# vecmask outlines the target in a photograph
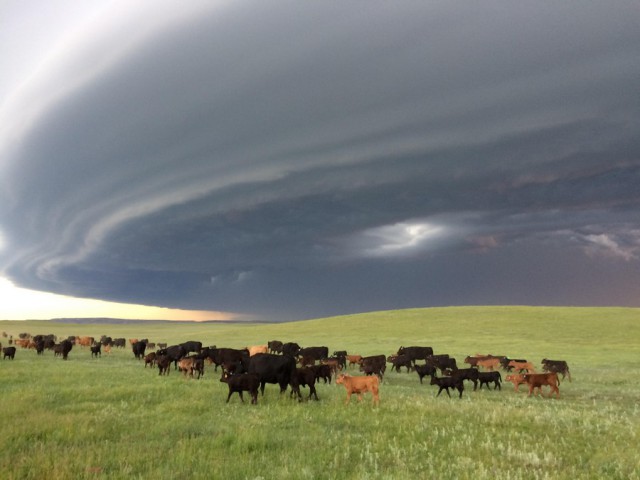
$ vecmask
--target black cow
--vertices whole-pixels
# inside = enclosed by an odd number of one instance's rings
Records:
[[[542,360],[542,366],[543,372],[558,373],[562,374],[563,381],[567,375],[571,383],[571,376],[567,362],[563,360],[550,360],[546,358]]]
[[[310,390],[309,396],[309,400],[313,394],[316,400],[318,400],[317,392],[315,388],[316,378],[316,373],[309,367],[305,367],[301,368],[297,368],[295,373],[297,381],[298,386],[308,386]],[[292,384],[292,390],[289,396],[293,396],[294,392],[294,388]]]
[[[307,367],[314,372],[316,381],[323,379],[325,384],[328,382],[330,385],[332,376],[332,370],[330,366],[323,364],[318,365],[314,365]]]
[[[126,339],[124,338],[117,338],[113,339],[113,345],[114,347],[125,348],[126,346]]]
[[[426,360],[428,356],[433,355],[433,347],[412,346],[408,347],[401,346],[398,350],[397,355],[407,355],[415,366],[416,360]]]
[[[494,389],[501,389],[501,383],[502,379],[501,375],[499,371],[489,371],[487,372],[478,372],[478,380],[480,384],[479,390],[485,384],[489,390],[489,383],[494,382]]]
[[[367,375],[377,375],[382,381],[386,368],[386,359],[384,355],[376,355],[362,358],[360,366],[360,371],[364,372],[366,376]]]
[[[59,349],[58,353],[62,355],[63,360],[67,360],[68,359],[68,355],[72,349],[73,347],[73,342],[67,339],[68,340],[63,340],[59,345]],[[54,354],[56,352],[55,348],[54,350]]]
[[[340,369],[346,369],[346,361],[347,351],[334,351],[332,356],[338,359],[338,361]]]
[[[35,348],[38,355],[43,354],[43,353],[45,349],[45,340],[43,339],[39,339],[34,341],[35,345]]]
[[[100,343],[96,343],[98,344],[95,344],[90,347],[91,353],[92,358],[95,357],[101,356],[101,348],[102,344]]]
[[[8,346],[10,347],[5,347],[2,349],[3,353],[3,359],[9,358],[9,359],[13,360],[15,356],[16,351],[16,347],[12,346]]]
[[[425,362],[439,369],[443,374],[446,369],[454,370],[458,369],[455,358],[450,357],[448,354],[442,354],[438,355],[433,355],[428,357]]]
[[[268,345],[268,351],[269,353],[278,354],[283,352],[283,342],[277,340],[273,340],[268,342],[267,347]]]
[[[155,362],[158,367],[159,371],[159,375],[168,375],[170,371],[170,366],[173,359],[167,355],[157,355],[156,353]],[[146,362],[145,365],[146,368]]]
[[[143,341],[139,341],[134,343],[133,342],[132,349],[133,353],[136,359],[140,360],[144,358],[147,343]]]
[[[248,391],[252,397],[251,404],[257,404],[258,394],[258,388],[260,385],[260,377],[256,374],[245,373],[241,374],[231,375],[227,373],[223,373],[222,378],[221,376],[220,381],[228,384],[229,391],[226,403],[228,403],[232,394],[236,391],[238,393],[243,403],[244,403],[243,395],[243,391]]]
[[[183,346],[179,345],[173,345],[166,348],[158,350],[156,352],[158,356],[167,356],[169,359],[169,361],[174,363],[174,369],[177,370],[177,365],[178,361],[187,355],[187,353]]]
[[[203,351],[204,358],[208,358],[215,366],[214,371],[217,371],[218,366],[236,364],[240,363],[243,368],[239,369],[234,367],[235,373],[247,371],[249,360],[249,352],[245,349],[217,348],[206,347]]]
[[[100,343],[101,344],[104,346],[114,346],[114,340],[109,336],[103,336],[105,335],[101,336]]]
[[[292,342],[288,342],[283,344],[282,350],[282,354],[285,355],[293,356],[293,357],[297,356],[300,350],[300,346],[296,343]]]
[[[453,370],[447,370],[445,373],[453,378],[458,378],[462,382],[463,380],[467,380],[471,381],[474,385],[474,391],[476,391],[478,382],[478,376],[479,372],[477,368],[470,367],[472,368],[468,368]]]
[[[315,361],[319,361],[328,358],[328,347],[322,346],[318,347],[311,347],[301,348],[298,353],[298,357],[305,358],[311,359]]]
[[[393,371],[395,369],[399,374],[401,371],[401,367],[406,367],[408,373],[414,368],[413,364],[410,359],[407,355],[391,355],[387,358],[387,362],[392,364],[391,370]]]
[[[444,389],[450,398],[451,396],[449,392],[449,388],[457,389],[459,392],[459,397],[461,399],[464,388],[463,382],[461,378],[455,377],[440,377],[440,378],[433,376],[430,382],[431,385],[436,385],[440,388],[436,396],[439,396]]]
[[[423,382],[423,377],[427,376],[428,375],[432,377],[435,376],[436,372],[436,368],[432,365],[426,364],[422,364],[424,365],[417,365],[414,367],[419,376],[421,385]]]
[[[184,348],[187,353],[200,353],[202,350],[202,342],[196,341],[188,341],[181,344],[180,345]]]
[[[288,355],[284,355],[266,354],[262,353],[250,357],[248,372],[259,375],[261,394],[264,395],[265,383],[279,384],[280,388],[280,393],[284,393],[290,384],[292,389],[297,395],[300,400],[302,397],[299,388],[296,373],[296,362],[294,358]]]

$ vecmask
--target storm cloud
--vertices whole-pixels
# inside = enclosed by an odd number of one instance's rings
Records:
[[[472,2],[254,2],[197,3],[151,2],[109,4],[63,34],[26,77],[4,88],[0,112],[0,267],[3,275],[20,286],[67,295],[178,308],[228,311],[253,318],[294,319],[373,310],[436,305],[495,304],[640,306],[640,28],[640,11],[634,1],[611,4]]]

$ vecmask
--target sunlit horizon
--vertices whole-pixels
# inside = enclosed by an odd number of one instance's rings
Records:
[[[57,318],[107,318],[151,320],[194,321],[219,320],[238,320],[241,316],[225,312],[196,310],[189,310],[111,302],[93,299],[84,299],[31,290],[18,287],[6,279],[0,277],[0,320],[47,320]]]

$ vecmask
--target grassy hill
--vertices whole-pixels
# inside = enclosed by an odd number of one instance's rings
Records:
[[[639,379],[637,364],[640,354],[640,309],[614,308],[498,307],[450,307],[376,312],[279,324],[146,323],[117,325],[69,324],[40,321],[0,321],[0,329],[16,336],[20,332],[141,338],[172,343],[197,339],[208,345],[239,348],[272,340],[295,341],[304,346],[321,345],[364,355],[393,353],[402,345],[430,345],[438,353],[450,353],[461,363],[467,354],[488,353],[531,359],[537,366],[543,357],[568,360],[574,381],[561,383],[561,399],[531,398],[504,383],[502,391],[474,391],[469,383],[462,398],[435,397],[436,387],[420,384],[415,373],[388,373],[381,387],[381,405],[375,409],[367,396],[362,404],[344,405],[344,388],[332,384],[317,386],[320,401],[297,402],[279,394],[272,384],[256,406],[241,403],[236,396],[226,405],[227,388],[210,365],[201,381],[185,378],[172,371],[168,377],[161,377],[134,359],[129,349],[94,359],[87,350],[75,346],[67,363],[47,353],[38,357],[34,351],[19,350],[14,361],[0,361],[0,479],[146,478],[276,478],[283,479],[438,478],[640,478],[640,456],[633,447],[640,434]]]

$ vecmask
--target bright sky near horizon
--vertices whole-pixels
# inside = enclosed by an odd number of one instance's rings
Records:
[[[640,9],[636,0],[590,2],[422,1],[418,2],[261,0],[186,2],[171,0],[2,0],[0,7],[0,280],[0,318],[103,316],[193,318],[200,310],[219,318],[291,320],[377,310],[446,305],[593,305],[640,306]]]

